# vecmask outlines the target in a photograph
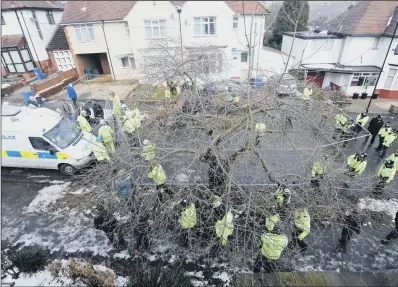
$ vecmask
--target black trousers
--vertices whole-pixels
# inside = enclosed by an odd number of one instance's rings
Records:
[[[295,228],[292,233],[292,240],[290,244],[291,247],[295,247],[297,244],[299,245],[301,249],[300,252],[303,252],[307,250],[308,246],[309,245],[305,243],[304,240],[301,240],[297,237],[304,231],[297,229],[299,228]]]
[[[261,271],[261,267],[263,269],[265,273],[271,273],[275,272],[276,268],[276,262],[265,257],[261,255],[259,255],[256,260],[255,265],[254,263],[253,273],[258,273]]]
[[[396,229],[394,229],[386,236],[386,240],[397,239],[398,237],[398,230]]]
[[[171,189],[166,185],[165,184],[161,184],[156,186],[156,190],[158,191],[158,198],[161,203],[163,203],[163,196],[161,192],[161,189],[163,189],[165,193],[169,194],[167,195],[172,195],[173,193]]]
[[[379,135],[379,144],[377,148],[376,149],[376,150],[381,151],[383,147],[383,145],[384,137],[383,137]]]
[[[386,153],[389,147],[382,145],[382,152],[380,156],[382,158],[384,158],[386,155]]]
[[[377,135],[378,134],[372,134],[371,141],[370,139],[370,144],[368,145],[372,146],[374,143],[375,139]],[[365,139],[365,144],[367,142],[370,136],[368,134]]]
[[[353,232],[353,231],[348,228],[345,225],[342,230],[341,237],[339,241],[340,243],[340,247],[345,250],[347,249],[347,246],[352,236]]]
[[[311,180],[311,184],[313,188],[318,188],[318,190],[320,186],[319,179],[320,178],[314,178],[312,179]]]
[[[71,98],[72,101],[75,107],[77,107],[77,98]]]

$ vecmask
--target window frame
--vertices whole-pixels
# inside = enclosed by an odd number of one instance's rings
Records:
[[[135,70],[136,68],[135,58],[132,56],[127,56],[119,58],[122,70],[123,69],[130,69]],[[124,66],[123,63],[123,59],[125,59],[126,57],[128,62],[128,66]]]
[[[36,16],[36,12],[33,10],[30,12],[32,13],[32,17],[34,20],[35,25],[40,38],[43,40],[43,36],[41,28]]]
[[[223,54],[221,51],[217,51],[199,52],[192,51],[188,56],[192,59],[192,63],[196,66],[194,67],[199,70],[199,73],[207,75],[222,72],[223,58]]]
[[[239,16],[235,15],[233,15],[233,29],[235,30],[239,29]],[[236,23],[236,28],[235,26]]]
[[[1,25],[6,25],[6,23],[3,15],[1,12]]]
[[[126,36],[129,36],[130,34],[130,29],[127,22],[125,22],[125,30]]]
[[[50,152],[53,151],[54,153],[57,152],[57,147],[56,149],[53,145],[43,138],[39,137],[28,137],[28,139],[33,149],[39,151],[46,151]],[[46,148],[45,145],[43,149],[40,149],[34,146],[32,142],[32,140],[40,140],[48,145],[47,146]]]
[[[378,45],[379,47],[380,41],[380,37],[375,37],[372,45],[372,50],[379,50]]]
[[[167,36],[167,19],[145,19],[144,22],[145,39],[157,39],[166,38]],[[151,33],[150,37],[149,37],[147,32],[147,28],[149,28],[151,29]],[[159,36],[154,36],[154,29],[157,29],[159,34],[157,35]],[[163,36],[161,27],[165,28],[164,29],[164,31]],[[161,21],[164,21],[164,25],[161,25]],[[149,27],[147,22],[150,22]]]
[[[92,42],[96,41],[95,37],[94,28],[93,24],[77,24],[79,25],[74,25],[74,27],[78,42]],[[83,29],[85,29],[88,36],[88,40],[84,39],[83,35]],[[90,34],[90,30],[92,31],[92,35]],[[80,34],[80,40],[79,37],[78,30]],[[94,37],[91,37],[92,36]]]
[[[247,63],[248,61],[248,52],[241,52],[240,56],[241,54],[241,61],[239,62],[243,63]],[[244,56],[243,58],[243,55],[246,55],[246,59],[247,60],[243,61]]]
[[[217,17],[215,16],[202,16],[200,17],[194,17],[194,37],[216,37],[217,35]],[[214,24],[214,34],[211,34],[210,24]],[[199,25],[200,25],[200,31],[201,31],[200,35],[196,34],[197,33],[196,26]],[[208,34],[204,34],[204,32],[206,29],[206,24],[207,26]],[[215,19],[213,20],[215,21],[210,21],[211,18]],[[199,23],[195,22],[199,19]],[[205,19],[207,19],[206,21],[202,21]]]
[[[383,88],[387,90],[390,90],[393,85],[394,82],[394,78],[395,80],[397,73],[398,75],[398,68],[392,68],[390,67],[388,71],[387,77],[385,82]],[[387,82],[390,78],[391,80],[391,81],[388,87],[387,86]],[[395,70],[395,72],[392,76],[391,74],[391,71],[394,70]]]
[[[122,57],[120,58],[121,66],[124,70],[125,69],[130,68],[130,61],[128,56],[124,56],[126,57]],[[127,66],[124,65],[123,59],[126,59]]]
[[[364,86],[371,81],[373,81],[373,84],[375,84],[379,75],[379,73],[363,72],[361,73],[354,73],[350,83],[350,86],[356,86],[360,87]],[[370,85],[369,83],[369,86],[373,86],[375,85]],[[360,85],[357,84],[360,83]]]
[[[46,10],[45,13],[46,11],[46,16],[49,24],[51,25],[55,25],[55,22],[53,12],[52,10]]]

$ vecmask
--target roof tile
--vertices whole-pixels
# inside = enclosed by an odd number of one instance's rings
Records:
[[[17,34],[19,35],[10,35],[2,36],[1,40],[1,44],[2,48],[8,48],[22,46],[25,44],[23,35],[21,34]]]
[[[57,1],[2,1],[1,4],[1,9],[4,10],[13,10],[23,8],[35,8],[46,9],[63,10],[65,6],[61,3]]]
[[[58,26],[55,31],[55,32],[49,42],[46,47],[47,50],[69,50],[69,45],[64,31],[64,27],[59,25]]]

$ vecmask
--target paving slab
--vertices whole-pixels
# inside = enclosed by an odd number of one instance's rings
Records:
[[[397,286],[393,280],[388,272],[384,271],[378,271],[374,273],[376,274],[375,275],[380,284],[379,286]]]
[[[309,272],[308,275],[311,281],[313,286],[327,286],[324,277],[322,276],[322,272]]]

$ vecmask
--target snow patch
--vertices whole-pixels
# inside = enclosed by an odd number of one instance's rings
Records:
[[[114,259],[115,258],[127,259],[131,257],[128,253],[128,251],[126,250],[124,250],[120,252],[113,255]]]
[[[221,280],[227,284],[228,285],[230,281],[230,279],[229,275],[225,272],[218,272],[213,275],[213,278],[216,278]]]
[[[191,280],[191,283],[195,286],[208,286],[208,281],[207,281]]]
[[[381,212],[383,211],[385,212],[394,220],[396,212],[398,211],[398,199],[383,200],[366,197],[367,198],[362,198],[359,200],[358,207],[361,211],[363,209],[377,212]]]
[[[7,274],[7,277],[4,279],[2,279],[2,284],[7,283],[15,283],[15,286],[68,286],[66,285],[72,286],[73,283],[71,279],[63,277],[54,278],[48,270],[44,270],[36,273],[31,276],[24,273],[20,274],[19,279],[12,279],[11,275]]]
[[[50,176],[42,175],[33,175],[31,176],[26,177],[28,178],[47,178]]]
[[[152,262],[156,260],[156,255],[150,255],[148,258],[148,260]]]
[[[199,272],[190,271],[192,272],[187,272],[185,273],[186,275],[195,277],[200,278],[204,278],[203,271],[197,271]]]
[[[69,192],[69,194],[78,195],[85,194],[89,192],[91,190],[84,188],[80,188],[80,189],[73,191]]]
[[[67,183],[63,185],[54,185],[47,187],[44,188],[39,191],[38,194],[25,210],[25,212],[30,213],[41,212],[45,212],[50,204],[55,202],[66,194],[65,191],[67,187],[68,187],[70,183]]]
[[[186,173],[182,173],[180,174],[179,174],[176,176],[176,180],[180,182],[189,182],[189,178],[188,175],[184,174]]]

